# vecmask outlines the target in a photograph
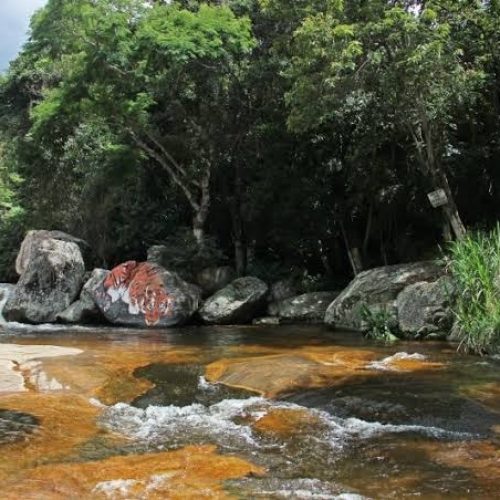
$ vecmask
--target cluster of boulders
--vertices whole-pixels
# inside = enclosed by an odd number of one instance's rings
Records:
[[[285,280],[269,285],[260,279],[252,276],[236,278],[234,271],[228,266],[208,268],[196,273],[191,283],[159,264],[155,256],[159,250],[156,246],[149,253],[147,262],[127,261],[111,270],[92,269],[91,250],[84,241],[58,231],[30,231],[23,242],[16,263],[16,269],[20,276],[17,285],[0,285],[0,320],[38,324],[57,322],[75,324],[104,323],[136,327],[165,327],[184,324],[191,321],[209,324],[272,324],[302,322],[323,323],[345,329],[366,330],[382,315],[400,334],[415,337],[437,336],[450,330],[452,320],[450,306],[453,299],[453,285],[442,266],[433,262],[427,262],[377,268],[361,273],[341,292],[317,292],[301,294],[293,280]]]
[[[325,323],[335,327],[366,331],[373,327],[373,323],[382,320],[396,335],[412,338],[437,338],[446,336],[452,327],[453,319],[452,307],[456,294],[452,279],[447,274],[443,265],[433,261],[429,261],[376,268],[360,273],[348,286],[329,306],[325,315]]]

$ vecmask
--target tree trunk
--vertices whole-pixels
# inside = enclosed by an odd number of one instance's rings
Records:
[[[341,230],[346,248],[350,264],[353,271],[354,276],[356,276],[363,270],[363,266],[360,252],[358,248],[351,245],[346,231],[343,223],[341,221]]]
[[[448,200],[447,204],[443,206],[443,211],[445,219],[447,220],[452,229],[456,239],[462,239],[466,234],[466,229],[461,219],[453,194],[449,185],[447,177],[440,167],[437,167],[437,172],[438,180],[437,183],[441,184],[435,187],[442,188],[445,192]]]
[[[234,248],[234,259],[237,276],[244,276],[246,272],[247,262],[247,252],[244,235],[244,228],[242,210],[243,212],[242,189],[242,175],[241,166],[238,161],[235,166],[234,193],[232,199],[232,218],[233,234],[232,236]]]
[[[209,212],[210,200],[210,168],[208,166],[200,183],[200,189],[201,191],[199,204],[193,207],[194,212],[193,223],[193,234],[198,246],[200,252],[204,250],[205,244],[205,227]]]
[[[244,276],[246,273],[246,259],[247,255],[246,248],[242,241],[243,240],[235,239],[234,243],[235,261],[236,272],[238,277]]]
[[[325,251],[324,244],[322,240],[318,238],[318,252],[324,269],[327,276],[332,276],[333,274],[332,268],[329,261],[327,253]]]
[[[424,112],[420,115],[421,122],[420,126],[415,129],[411,129],[412,138],[413,137],[419,160],[424,174],[430,175],[434,189],[443,189],[446,195],[448,202],[442,207],[442,211],[444,219],[451,227],[456,239],[462,239],[466,233],[466,228],[462,221],[447,177],[435,153],[435,148],[432,125],[427,119]]]
[[[193,230],[193,235],[197,244],[200,249],[204,246],[205,236],[204,223],[199,213],[197,213],[193,218],[193,225],[192,232]]]

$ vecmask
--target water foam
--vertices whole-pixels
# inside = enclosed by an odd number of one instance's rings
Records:
[[[137,408],[122,402],[110,407],[105,407],[101,419],[103,425],[113,431],[124,434],[128,437],[148,444],[174,446],[179,444],[200,443],[213,443],[228,449],[240,448],[257,450],[262,448],[280,446],[276,442],[272,444],[260,435],[254,433],[251,424],[264,416],[273,409],[284,409],[310,412],[322,424],[320,432],[311,428],[311,438],[338,451],[350,442],[375,438],[385,434],[413,433],[436,439],[463,439],[471,436],[467,434],[454,432],[431,426],[385,424],[378,422],[371,422],[355,418],[340,418],[321,410],[306,408],[298,404],[272,401],[259,397],[251,397],[246,399],[227,399],[209,406],[194,404],[182,407],[176,406],[150,406],[145,409]]]
[[[198,438],[204,441],[214,441],[222,445],[228,445],[232,442],[237,442],[259,448],[259,443],[254,439],[251,428],[247,425],[234,422],[235,417],[241,417],[251,409],[266,402],[263,398],[257,397],[244,399],[227,399],[209,406],[194,404],[182,407],[174,406],[150,406],[145,409],[136,408],[124,403],[119,403],[104,410],[102,420],[105,426],[116,432],[125,434],[129,437],[150,443],[173,439],[180,441],[187,441]]]
[[[242,480],[235,481],[235,483],[242,488],[245,493],[250,490],[252,494],[252,498],[268,498],[302,500],[368,500],[367,498],[356,493],[347,491],[344,486],[328,481],[324,481],[319,479],[307,478],[283,479],[274,477],[266,477],[264,478],[246,478]]]
[[[427,357],[419,353],[409,354],[405,352],[399,352],[395,354],[378,361],[374,361],[367,366],[367,368],[385,371],[398,371],[398,368],[392,363],[402,360],[411,360],[422,361],[427,359]]]
[[[80,325],[69,325],[48,323],[38,324],[31,324],[15,322],[7,322],[1,325],[8,333],[22,333],[26,332],[31,333],[57,332],[76,331],[80,332],[83,331],[95,331],[95,327],[92,327]]]
[[[94,487],[93,492],[95,494],[101,493],[102,494],[109,498],[129,498],[130,490],[140,482],[131,479],[127,480],[123,479],[119,479],[117,480],[113,480],[100,482]]]

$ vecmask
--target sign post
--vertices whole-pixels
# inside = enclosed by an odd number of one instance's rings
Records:
[[[444,190],[443,189],[439,189],[432,192],[428,193],[428,198],[432,206],[432,207],[436,208],[441,207],[447,204],[448,203],[448,199]]]

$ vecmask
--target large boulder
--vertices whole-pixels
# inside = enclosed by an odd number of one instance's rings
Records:
[[[14,285],[10,284],[8,284],[0,283],[0,324],[1,324],[5,321],[2,314],[3,309],[9,297],[13,291],[15,287]]]
[[[338,292],[314,292],[300,295],[296,297],[286,299],[269,304],[267,312],[271,316],[275,316],[286,322],[322,322],[324,318],[326,310],[332,302],[339,294]]]
[[[451,307],[455,294],[452,278],[445,276],[434,282],[420,282],[410,285],[400,292],[396,300],[398,324],[399,330],[406,336],[422,338],[429,336],[446,336],[453,326],[453,315],[451,311]]]
[[[21,276],[27,268],[29,263],[37,253],[39,248],[43,241],[49,239],[75,243],[79,248],[85,263],[91,259],[91,249],[87,242],[81,239],[61,231],[51,230],[33,230],[28,231],[21,245],[15,264],[16,272]]]
[[[218,291],[223,288],[236,278],[235,270],[229,266],[220,266],[218,267],[210,267],[202,270],[196,274],[196,284],[200,286],[205,296],[208,296]]]
[[[42,239],[40,238],[32,241],[27,254],[20,260],[22,273],[18,282],[4,308],[4,316],[6,320],[33,323],[55,322],[58,314],[65,310],[77,297],[82,287],[85,271],[85,266],[79,246],[73,242],[50,238]]]
[[[394,315],[396,310],[395,302],[400,292],[408,286],[420,282],[435,282],[444,274],[444,267],[433,261],[421,262],[381,267],[365,271],[359,274],[348,286],[332,303],[328,308],[325,315],[325,322],[335,327],[362,330],[367,328],[364,319],[365,311],[377,312],[381,310],[388,311],[388,314]]]
[[[104,278],[99,280],[97,284],[90,289],[91,296],[106,319],[113,324],[135,327],[168,327],[185,323],[198,309],[200,298],[200,290],[195,286],[184,281],[175,273],[170,272],[156,264],[145,262],[128,261],[107,272]]]
[[[238,324],[250,322],[254,318],[261,312],[265,305],[266,296],[268,292],[268,285],[256,277],[244,277],[237,279],[205,301],[199,312],[200,316],[205,322],[215,324]]]
[[[57,315],[57,320],[64,323],[75,324],[89,324],[101,322],[103,318],[102,314],[94,301],[92,291],[95,288],[105,279],[109,271],[102,269],[94,269],[90,276],[83,287],[78,300],[74,302],[65,310]]]

